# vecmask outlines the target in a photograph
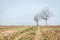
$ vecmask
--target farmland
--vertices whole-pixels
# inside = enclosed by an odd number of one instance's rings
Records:
[[[44,26],[38,26],[40,27],[32,26],[0,26],[0,40],[60,40],[60,26],[46,26],[48,27]]]

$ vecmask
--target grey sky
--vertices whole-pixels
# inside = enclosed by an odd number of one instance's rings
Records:
[[[51,11],[52,9],[53,15],[48,21],[48,24],[53,25],[60,25],[60,17],[59,19],[60,15],[60,0],[0,0],[0,25],[34,25],[35,23],[33,20],[34,15],[42,9],[47,8],[49,8]],[[45,21],[40,20],[42,21],[38,24],[45,24]]]

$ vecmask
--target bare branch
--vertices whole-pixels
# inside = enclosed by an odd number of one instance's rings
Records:
[[[52,15],[50,10],[48,9],[44,9],[46,10],[42,10],[40,13],[40,16],[42,19],[46,21],[46,25],[47,25],[47,21]]]

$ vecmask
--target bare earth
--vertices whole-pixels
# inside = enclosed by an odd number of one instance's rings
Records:
[[[35,39],[33,40],[42,40],[41,37],[42,39],[42,34],[40,29],[39,26],[36,32]]]

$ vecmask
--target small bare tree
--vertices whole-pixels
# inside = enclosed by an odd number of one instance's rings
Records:
[[[52,15],[50,10],[48,9],[44,9],[46,10],[42,10],[40,14],[40,16],[42,19],[46,21],[46,27],[47,25],[47,21]]]
[[[36,23],[38,28],[39,25],[38,23],[39,21],[39,15],[38,14],[34,16],[34,20]]]

